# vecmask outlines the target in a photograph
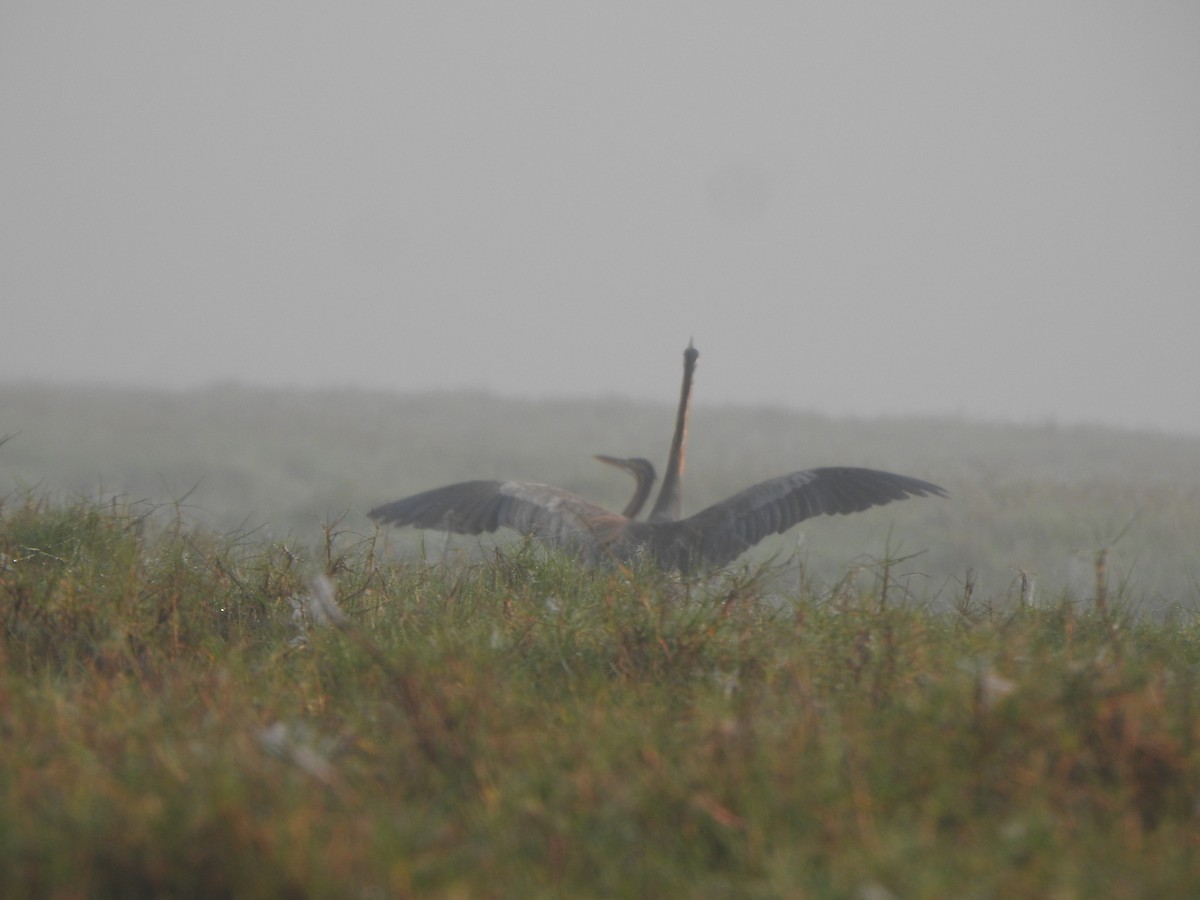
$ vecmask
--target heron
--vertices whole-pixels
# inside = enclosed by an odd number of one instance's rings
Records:
[[[663,569],[684,574],[721,569],[770,534],[781,534],[802,521],[818,515],[849,514],[910,497],[949,496],[945,488],[921,479],[873,469],[841,466],[806,469],[761,481],[686,518],[681,517],[688,420],[698,352],[691,341],[684,353],[683,379],[667,466],[655,504],[645,520],[636,519],[652,490],[657,472],[647,459],[597,456],[598,460],[629,472],[636,480],[635,494],[620,514],[571,492],[551,485],[524,481],[472,480],[437,488],[375,507],[368,515],[380,523],[479,536],[505,527],[530,536],[549,547],[572,553],[586,564],[631,563],[646,557]]]

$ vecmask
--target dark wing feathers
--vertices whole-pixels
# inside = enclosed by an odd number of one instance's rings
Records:
[[[942,487],[915,478],[869,469],[846,467],[829,467],[799,471],[753,485],[679,523],[681,527],[672,537],[676,555],[682,554],[694,564],[700,562],[710,566],[723,566],[770,534],[782,533],[803,520],[818,515],[848,514],[912,496],[948,496]]]
[[[443,530],[459,533],[476,534],[495,531],[500,525],[497,508],[501,497],[498,490],[502,483],[497,481],[469,481],[434,489],[377,507],[369,512],[370,517],[386,524]]]
[[[553,486],[527,482],[479,480],[458,483],[424,492],[372,509],[368,515],[384,524],[443,530],[456,533],[476,535],[506,527],[534,536],[550,546],[574,551],[594,560],[600,552],[599,544],[612,527],[624,522],[624,518],[576,495]]]

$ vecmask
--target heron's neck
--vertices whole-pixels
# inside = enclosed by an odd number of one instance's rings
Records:
[[[653,472],[639,466],[634,472],[637,483],[635,492],[623,512],[625,518],[634,519],[640,512],[648,498],[653,486],[654,477]]]
[[[685,469],[686,441],[692,383],[698,353],[690,343],[684,354],[684,372],[674,433],[669,454],[668,464],[659,494],[649,517],[650,522],[672,521],[679,520],[681,513],[681,493],[682,477]]]

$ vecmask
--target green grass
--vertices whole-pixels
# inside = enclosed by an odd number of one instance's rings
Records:
[[[1182,611],[1170,623],[1130,617],[1118,598],[1103,613],[1066,595],[1029,609],[1014,598],[956,596],[942,613],[906,596],[885,562],[827,588],[780,595],[752,572],[688,584],[649,572],[587,571],[519,545],[482,563],[453,567],[388,561],[377,538],[328,530],[311,548],[240,533],[209,533],[145,518],[135,506],[47,503],[31,497],[0,509],[0,896],[378,897],[382,896],[827,897],[1197,896],[1200,892],[1200,622]],[[319,626],[311,579],[329,574],[346,621]]]

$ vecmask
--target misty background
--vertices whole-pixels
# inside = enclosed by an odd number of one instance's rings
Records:
[[[480,387],[510,397],[620,396],[670,404],[677,389],[679,353],[692,336],[702,353],[696,404],[772,405],[842,416],[934,415],[1026,423],[1091,423],[1199,434],[1200,216],[1200,5],[1188,2],[913,4],[195,3],[7,3],[0,12],[0,380],[190,388],[231,381],[270,386],[356,386],[410,392]]]

